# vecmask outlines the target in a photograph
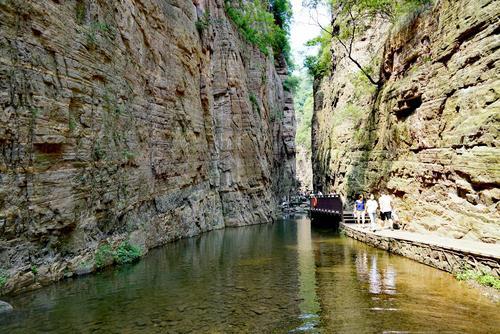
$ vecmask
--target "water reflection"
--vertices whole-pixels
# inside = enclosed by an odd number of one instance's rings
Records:
[[[74,280],[70,280],[27,294],[7,299],[17,309],[12,314],[0,316],[0,333],[218,333],[373,333],[392,332],[495,333],[500,326],[498,307],[447,274],[407,259],[374,249],[364,244],[340,236],[329,230],[321,230],[311,227],[308,219],[303,218],[274,224],[238,228],[212,232],[196,238],[182,240],[153,251],[137,264]]]
[[[389,295],[396,294],[396,272],[393,266],[387,263],[383,269],[378,269],[378,264],[379,256],[373,253],[370,257],[370,266],[368,263],[368,253],[364,250],[360,250],[356,255],[355,263],[358,280],[364,283],[368,283],[368,291],[373,294],[387,294]]]
[[[467,288],[458,282],[450,275],[410,260],[375,249],[351,239],[334,237],[322,231],[315,232],[313,228],[314,253],[315,257],[317,293],[320,309],[320,321],[318,327],[324,333],[370,333],[397,332],[454,333],[458,332],[491,333],[496,332],[500,325],[500,318],[494,304],[479,296],[478,292]]]
[[[315,264],[312,239],[311,234],[311,221],[304,217],[297,220],[297,248],[298,258],[299,280],[299,295],[302,300],[299,305],[301,313],[300,317],[304,322],[294,331],[310,332],[314,332],[318,322],[319,305],[317,299],[316,293]]]

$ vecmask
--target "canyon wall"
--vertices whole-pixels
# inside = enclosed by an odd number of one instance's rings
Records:
[[[295,172],[294,117],[292,96],[283,90],[282,82],[287,73],[286,64],[262,53],[243,39],[226,15],[223,0],[145,0],[103,1],[99,0],[47,1],[8,0],[0,2],[0,273],[6,280],[1,292],[10,293],[32,289],[69,276],[96,270],[95,255],[104,244],[114,249],[125,239],[143,251],[173,240],[224,227],[271,222],[277,216],[276,202],[290,191]]]
[[[313,116],[313,163],[315,188],[327,191],[335,190],[351,200],[356,194],[388,190],[395,198],[395,203],[401,222],[408,230],[493,243],[500,242],[500,152],[499,147],[500,103],[499,57],[500,6],[496,0],[437,1],[427,10],[414,12],[394,26],[382,21],[375,22],[355,41],[353,56],[364,66],[372,68],[379,85],[371,85],[349,59],[345,58],[343,49],[334,40],[332,74],[315,81],[315,112]]]

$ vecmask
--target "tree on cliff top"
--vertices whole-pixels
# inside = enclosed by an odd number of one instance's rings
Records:
[[[320,54],[316,57],[307,57],[305,65],[313,75],[322,75],[327,72],[331,65],[331,52],[329,43],[333,40],[337,42],[344,50],[345,56],[354,63],[372,84],[377,86],[380,85],[379,79],[376,79],[370,69],[363,67],[352,55],[354,41],[358,35],[366,30],[371,22],[376,19],[389,21],[394,23],[400,17],[406,14],[420,9],[431,3],[433,0],[303,0],[303,5],[317,14],[312,16],[313,19],[318,17],[318,8],[327,8],[330,10],[332,19],[330,25],[326,27],[321,25],[317,19],[316,23],[323,31],[322,35],[308,42],[308,45],[320,45]],[[327,59],[324,54],[326,51],[330,52],[330,58]],[[324,63],[326,59],[329,63]]]

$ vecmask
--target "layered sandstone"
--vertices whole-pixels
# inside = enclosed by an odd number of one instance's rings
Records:
[[[500,27],[498,2],[490,0],[472,1],[467,0],[451,1],[438,1],[427,11],[420,13],[393,27],[383,22],[375,22],[355,43],[354,57],[365,66],[371,66],[381,83],[378,87],[369,84],[350,61],[342,57],[343,49],[334,47],[334,61],[332,75],[316,81],[313,127],[313,152],[314,186],[325,191],[335,189],[349,198],[360,192],[379,192],[387,188],[396,198],[396,205],[400,218],[409,230],[494,243],[500,242],[499,186],[500,180],[499,126],[500,122],[500,84],[499,75],[500,41],[498,34]]]
[[[10,277],[2,292],[13,292],[34,288],[76,273],[85,273],[95,269],[94,254],[104,243],[114,247],[123,240],[129,240],[144,251],[169,241],[224,227],[270,222],[276,217],[276,201],[290,191],[291,184],[282,182],[294,178],[294,120],[291,96],[283,90],[282,82],[287,66],[281,62],[276,70],[274,59],[245,42],[225,14],[223,0],[188,1],[184,0],[109,1],[87,0],[65,1],[35,1],[19,0],[0,3],[0,262],[0,269]]]

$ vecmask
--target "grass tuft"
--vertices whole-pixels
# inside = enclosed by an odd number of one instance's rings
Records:
[[[139,259],[141,255],[141,251],[140,248],[132,244],[128,241],[123,241],[119,246],[115,252],[114,255],[114,259],[116,263],[121,264],[131,263],[134,262]]]
[[[490,274],[478,273],[471,269],[465,269],[455,274],[456,278],[461,281],[475,281],[484,286],[492,287],[496,289],[496,290],[500,290],[500,279]]]

